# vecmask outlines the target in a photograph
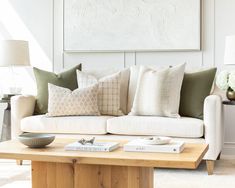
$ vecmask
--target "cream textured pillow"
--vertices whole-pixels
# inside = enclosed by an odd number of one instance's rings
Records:
[[[112,115],[116,116],[123,115],[123,112],[121,111],[120,104],[120,91],[121,77],[121,73],[119,72],[102,78],[98,80],[97,78],[89,74],[79,71],[77,71],[77,81],[80,89],[81,88],[85,88],[98,83],[99,87],[98,102],[99,109],[101,114],[104,115]]]
[[[48,111],[47,115],[50,116],[63,116],[84,115],[100,115],[98,107],[98,100],[97,102],[98,94],[98,84],[85,88],[79,89],[81,88],[75,89],[77,90],[72,91],[69,89],[57,86],[52,84],[48,84],[49,99],[48,102]]]
[[[179,117],[179,110],[180,94],[182,82],[184,74],[185,64],[180,65],[176,66],[170,68],[155,70],[142,66],[141,65],[136,91],[132,108],[130,115],[143,115],[160,116],[175,117]]]

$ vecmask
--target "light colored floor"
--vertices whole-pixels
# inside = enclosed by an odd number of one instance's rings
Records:
[[[197,170],[183,170],[161,169],[155,169],[155,184],[154,188],[235,188],[235,160],[228,160],[222,159],[216,162],[215,174],[211,176],[207,176],[205,164],[203,161]],[[0,160],[0,188],[31,188],[30,166],[30,162],[24,162],[24,166],[16,166],[15,161],[7,160]]]

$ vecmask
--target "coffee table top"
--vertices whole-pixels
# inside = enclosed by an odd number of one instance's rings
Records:
[[[66,163],[89,164],[111,165],[128,166],[153,167],[178,168],[193,169],[197,168],[208,149],[208,144],[185,144],[185,148],[183,152],[179,154],[172,153],[152,153],[130,152],[124,152],[122,147],[114,151],[110,152],[92,152],[70,151],[65,151],[64,146],[69,143],[77,141],[73,139],[57,139],[51,144],[47,148],[35,149],[31,149],[25,146],[16,140],[12,140],[0,143],[0,158],[6,159],[29,160],[34,161],[57,162]],[[119,141],[122,145],[128,141]]]

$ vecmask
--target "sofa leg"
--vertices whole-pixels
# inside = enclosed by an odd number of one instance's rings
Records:
[[[216,160],[220,160],[221,154],[221,152],[220,152]]]
[[[213,175],[214,165],[215,161],[213,160],[206,160],[206,163],[208,175]]]
[[[16,164],[18,165],[22,165],[23,164],[23,160],[16,160]]]

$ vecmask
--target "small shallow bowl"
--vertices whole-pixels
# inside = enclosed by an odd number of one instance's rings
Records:
[[[151,137],[141,138],[140,141],[144,144],[154,145],[158,145],[169,144],[171,140],[171,139],[170,137],[166,137],[154,136],[156,137]]]
[[[54,141],[55,137],[56,136],[48,134],[34,133],[24,133],[20,135],[19,134],[18,138],[21,143],[31,148],[42,148],[48,145]]]

